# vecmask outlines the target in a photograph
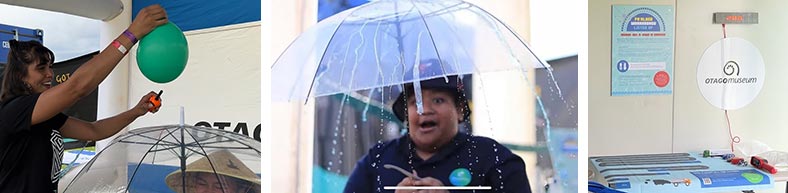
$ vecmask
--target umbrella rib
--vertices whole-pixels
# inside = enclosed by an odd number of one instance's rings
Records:
[[[196,138],[190,133],[192,132],[186,132],[191,138],[195,140],[194,143],[196,143],[200,150],[206,155],[205,157],[208,161],[209,165],[210,165],[213,172],[216,177],[216,179],[221,179],[218,175],[211,159],[207,154],[208,154],[203,147],[200,147],[199,139],[198,141]],[[225,192],[225,189],[223,183],[219,183],[220,185],[220,187],[223,193]],[[183,176],[185,176],[184,174]]]
[[[454,4],[441,9],[439,9],[433,12],[425,14],[424,16],[426,17],[436,15],[441,15],[450,12],[449,9],[460,6],[465,4],[464,0],[463,2]],[[446,13],[441,13],[441,12],[445,12]],[[466,9],[469,7],[464,8]],[[459,8],[462,9],[464,9],[463,8]]]
[[[145,157],[152,151],[150,150],[157,146],[158,142],[162,141],[163,139],[164,138],[157,140],[156,144],[152,145],[144,155],[143,153],[143,155],[135,168],[133,173],[132,173],[131,177],[128,182],[126,186],[127,187],[129,187],[130,187],[131,183],[132,183],[137,172],[143,162],[145,158]],[[130,190],[127,188],[126,191],[127,192]]]
[[[150,145],[154,145],[157,143],[145,142],[136,142],[132,141],[120,140],[122,141],[117,141],[119,142],[131,144]],[[175,144],[169,144],[172,145],[177,145]]]
[[[157,152],[170,150],[181,147],[179,146],[169,146],[165,148],[159,148],[151,150],[149,151],[153,152]],[[184,147],[188,148],[191,147],[195,147],[193,146],[192,146],[184,144]],[[195,151],[197,150],[190,149],[190,150]],[[177,156],[177,153],[176,154]]]
[[[184,146],[185,148],[190,150],[192,153],[201,155],[206,156],[208,155],[206,153],[202,153],[198,150],[200,149],[195,149],[192,147],[198,147],[196,146]],[[186,156],[188,157],[192,156],[190,155],[191,156]]]
[[[229,149],[246,150],[249,148],[239,147],[234,147],[218,146],[202,146],[200,147],[207,148],[214,148]],[[191,147],[199,147],[197,146],[188,146]]]
[[[213,129],[205,127],[200,127],[194,126],[188,128],[194,129],[201,128],[200,132],[203,132],[215,135],[214,137],[213,137],[202,139],[203,141],[206,140],[219,137],[225,137],[229,139],[225,141],[218,141],[215,143],[222,142],[233,142],[233,141],[243,145],[253,150],[259,154],[260,152],[259,150],[254,148],[255,147],[245,142],[249,139],[244,139],[237,136],[238,134],[233,132],[217,129]],[[190,143],[185,143],[181,142],[178,144],[194,144],[194,142]],[[196,141],[200,141],[194,137],[192,138],[196,140]],[[230,134],[228,135],[222,135],[224,134]],[[186,132],[190,134],[192,133],[188,132]],[[211,142],[209,143],[213,143],[215,142]],[[177,137],[176,140],[178,140]]]
[[[235,141],[246,146],[255,151],[259,154],[261,153],[259,149],[260,148],[256,148],[250,144],[246,143],[247,142],[245,141],[249,139],[245,139],[233,135],[237,135],[237,133],[232,132],[223,130],[215,129],[207,129],[202,131],[203,132],[210,133],[219,136],[230,138]],[[222,131],[224,133],[230,134],[228,135],[222,135]],[[199,127],[202,128],[206,128],[204,127]]]
[[[469,3],[471,5],[482,11],[487,14],[496,21],[502,25],[514,35],[521,44],[525,46],[526,50],[528,50],[534,58],[536,58],[538,62],[543,66],[541,67],[549,67],[549,64],[548,64],[541,59],[533,52],[525,41],[507,25],[504,23],[502,21],[485,10],[473,4]]]
[[[429,36],[435,52],[439,64],[443,73],[442,72],[444,79],[446,76],[446,71],[444,67],[443,61],[438,50],[434,37],[431,32],[429,26],[424,18],[425,16],[414,2],[411,0],[411,2],[413,5],[415,9],[422,17],[420,17],[424,25]]]
[[[445,7],[430,13],[428,13],[424,15],[425,17],[429,16],[433,16],[440,15],[450,12],[449,8],[450,9],[464,4],[464,2],[462,3],[457,3],[453,5]],[[393,14],[388,14],[377,16],[377,20],[376,18],[366,18],[364,19],[376,21],[374,20],[384,21],[384,20],[392,17],[396,17],[397,13],[391,13]],[[415,18],[411,19],[407,19],[390,22],[386,22],[386,24],[391,23],[398,23],[405,22],[418,19],[419,18]],[[358,24],[354,24],[351,23],[347,25],[356,25]]]
[[[178,143],[163,149],[158,149],[155,151],[160,151],[171,150],[171,151],[174,155],[178,155],[178,154],[175,150],[175,148],[182,147],[189,149],[192,152],[205,156],[207,156],[207,154],[201,153],[197,150],[190,148],[191,147],[196,147],[192,145],[198,141],[188,130],[184,129],[182,130],[184,131],[192,137],[192,139],[195,139],[195,142],[187,143],[180,141]],[[201,128],[205,129],[200,131],[210,133],[218,136],[217,134],[207,131],[212,131],[208,128],[202,127]],[[171,132],[167,135],[173,136],[173,139],[174,137],[176,141],[178,141],[177,137],[175,137]],[[190,155],[183,155],[185,159],[186,158],[192,156]],[[196,128],[190,127],[187,128],[195,129]],[[209,139],[211,138],[206,138]]]
[[[379,15],[375,17],[365,17],[357,16],[361,18],[363,19],[361,20],[377,21],[382,22],[386,20],[386,19],[395,18],[399,17],[399,12],[394,11],[396,12],[389,14],[385,14]],[[347,25],[356,25],[352,23],[351,23]],[[397,21],[395,21],[391,23],[397,23]],[[405,12],[409,12],[410,10],[406,11],[402,11]],[[403,20],[398,20],[398,19],[396,20],[401,21]],[[405,21],[407,21],[406,19]]]
[[[454,32],[455,35],[453,36],[456,41],[457,42],[461,44],[462,41],[459,39],[459,34],[456,32],[460,30],[458,30],[449,22],[444,18],[439,17],[441,21],[442,21],[447,24],[447,26],[453,30],[450,31]],[[463,74],[462,72],[463,72],[460,66],[456,60],[456,57],[454,57],[454,61],[455,60],[452,64],[454,64],[455,68],[456,72],[457,70],[458,75]],[[462,49],[465,54],[465,56],[471,56],[470,52],[466,49],[466,46],[462,45],[458,48]],[[472,65],[475,69],[480,72],[478,69],[476,69],[476,65]],[[451,14],[452,18],[454,18],[453,14],[452,16]]]
[[[205,144],[210,144],[228,142],[233,142],[232,138],[227,140],[219,141],[203,143],[204,144],[197,144],[197,145],[205,147],[209,147],[204,145]],[[161,149],[157,149],[157,151],[160,151],[167,150],[180,147],[181,146],[169,146],[169,147]],[[189,147],[196,147],[194,142],[189,143],[183,144],[184,146]],[[251,149],[253,148],[246,146],[248,147],[237,147],[234,149]],[[222,147],[220,146],[210,146],[213,147]]]
[[[151,164],[155,164],[156,162],[156,155],[157,155],[154,151],[153,157],[151,161]],[[162,136],[163,132],[158,132],[158,137],[156,138],[162,139]]]
[[[333,43],[332,41],[336,35],[336,34],[338,30],[347,20],[347,19],[357,11],[364,7],[368,6],[373,3],[368,3],[363,5],[362,5],[357,8],[350,13],[347,17],[343,18],[339,25],[337,25],[337,27],[331,35],[331,37],[328,42],[329,42],[327,46],[326,47],[328,50]],[[318,72],[319,67],[322,63],[324,59],[326,54],[325,50],[324,50],[322,55],[321,56],[320,61],[318,61],[318,68],[316,68],[307,94],[306,97],[307,100],[305,100],[304,104],[305,106],[308,101],[310,95],[311,95],[316,79],[313,77],[316,77]]]
[[[460,46],[461,50],[462,49],[466,56],[470,56],[470,52],[467,50],[465,46]],[[480,74],[481,72],[477,65],[470,65],[473,67],[473,71],[474,71]],[[479,79],[480,85],[483,89],[484,85],[483,81],[480,77]],[[485,95],[484,100],[486,104],[487,102],[487,98],[489,98],[490,97],[486,97],[487,92],[481,92]],[[458,72],[462,72],[459,68],[460,68],[457,63],[453,64],[458,68],[456,69]],[[447,25],[448,26],[453,26],[448,24],[450,24],[449,22],[442,18],[440,19],[446,23],[447,23]],[[455,38],[457,42],[461,42],[458,37],[460,36],[456,35],[453,37]],[[490,117],[491,117],[489,114],[490,112],[488,111],[488,122],[491,122]],[[457,30],[452,30],[456,33]],[[473,6],[471,5],[469,4],[469,6]]]
[[[246,139],[238,138],[237,136],[233,136],[237,134],[237,133],[232,132],[223,130],[215,129],[217,130],[211,129],[207,129],[209,130],[203,130],[202,132],[210,133],[211,134],[215,135],[214,137],[203,139],[205,140],[213,138],[221,137],[225,137],[229,139],[230,140],[238,141],[239,143],[244,141]],[[231,134],[233,135],[222,135],[222,132]],[[243,143],[241,144],[252,147],[250,145]]]
[[[174,155],[178,155],[178,154],[175,150],[175,148],[181,147],[179,146],[172,146],[174,147],[169,147],[164,149],[160,149],[152,150],[150,151],[153,152],[168,151],[174,154]],[[191,151],[185,153],[194,153],[199,154],[204,156],[206,155],[198,152],[200,151],[191,148],[189,148],[194,146],[182,146],[185,148]],[[189,157],[192,155],[186,155],[183,157]]]
[[[177,146],[179,146],[184,143],[183,142],[179,140],[176,136],[174,136],[173,132],[177,130],[181,130],[182,133],[185,129],[183,129],[179,128],[184,126],[175,126],[177,127],[173,130],[168,130],[168,132],[166,136],[161,139],[167,138],[165,137],[167,136],[171,136],[177,143],[174,144]],[[185,156],[183,155],[178,154],[178,152],[173,149],[173,150],[169,151],[174,155],[179,156],[180,159],[180,156]]]
[[[140,135],[144,133],[152,132],[160,130],[166,130],[167,128],[167,126],[159,126],[162,128],[157,128],[153,130],[149,131],[134,132],[141,129],[147,129],[154,128],[156,127],[151,127],[141,128],[134,130],[128,132],[126,136],[125,134],[122,138],[116,138],[116,140],[121,140],[126,139],[131,137]]]
[[[259,154],[260,154],[260,150],[255,148],[255,147],[246,143],[245,144],[245,139],[241,139],[234,136],[237,133],[235,133],[228,131],[216,129],[211,129],[205,128],[207,129],[200,132],[204,132],[208,133],[213,134],[216,136],[210,138],[202,139],[205,140],[219,137],[223,137],[230,138],[226,141],[218,141],[215,143],[222,142],[229,142],[233,140],[238,143],[243,145],[253,150]],[[230,133],[234,135],[222,135],[222,132],[226,133]],[[192,144],[194,143],[190,143],[188,144]]]
[[[179,138],[173,135],[174,130],[167,130],[169,131],[168,134],[164,137],[162,138],[166,138],[166,136],[168,136],[172,137],[175,141],[174,145],[179,145],[184,143],[184,142],[178,139]],[[176,154],[177,156],[177,153]]]
[[[359,6],[353,10],[344,17],[346,18],[342,18],[342,22],[340,22],[333,31],[327,45],[326,46],[326,50],[331,43],[331,41],[339,28],[345,21],[348,17],[354,13],[359,9],[371,5],[369,3]],[[320,68],[320,63],[322,62],[325,55],[325,49],[322,54],[320,60],[317,65],[318,65],[315,69],[315,73],[313,73],[312,80],[307,95],[305,96],[306,100],[305,100],[304,104],[306,104],[311,93],[314,83],[314,79],[318,72]],[[271,70],[273,70],[285,54],[297,41],[301,37],[299,36],[293,41],[289,44],[283,53],[279,55],[273,65],[271,65]],[[293,86],[290,90],[288,98],[288,101],[293,98],[294,93],[295,94],[294,90],[296,90],[296,86]],[[298,75],[300,80],[303,74],[304,73]]]
[[[164,142],[168,142],[167,146],[174,146],[176,147],[184,143],[180,141],[173,135],[173,132],[177,130],[170,130],[168,128],[167,133],[167,134],[159,139],[153,139],[156,140],[161,141],[168,136],[172,136],[174,140],[178,143],[174,143],[166,141]],[[174,151],[170,151],[172,154],[177,156],[178,154],[178,153]],[[177,129],[177,126],[175,126],[176,128]]]
[[[211,141],[202,143],[203,145],[208,144],[222,143],[225,142],[231,142],[234,140],[230,139],[225,139],[227,140],[223,140]],[[213,138],[217,138],[219,137],[215,137]]]
[[[79,179],[92,165],[97,159],[91,159],[88,163],[87,162],[81,171],[76,175],[74,179]],[[113,146],[116,143],[111,143],[106,147],[99,152],[97,153],[95,157],[97,157],[101,156],[103,152]],[[126,139],[134,135],[139,135],[143,132],[129,132],[131,135],[125,137],[122,139]],[[73,180],[65,187],[64,191],[68,190],[68,188],[77,180]],[[154,131],[163,130],[161,129],[166,129],[167,126],[160,126],[161,128],[153,130]],[[154,128],[156,127],[147,127],[145,128],[141,128],[137,130],[143,129],[147,129]],[[144,132],[148,132],[150,131],[146,131]],[[121,141],[123,140],[118,140]]]
[[[520,42],[531,54],[544,68],[549,68],[549,64],[541,59],[535,54],[524,40],[507,25],[504,23],[502,21],[485,10],[475,5],[471,4],[473,6],[487,14],[496,21],[502,25],[514,35]],[[550,126],[550,122],[549,118],[546,114],[546,112],[541,112],[545,120],[546,124],[549,129]],[[536,93],[533,87],[531,87],[532,91],[534,94],[540,106],[543,106],[540,96],[536,95]],[[520,64],[520,68],[525,68],[522,63],[520,63],[519,59],[515,58]],[[560,88],[557,82],[554,81],[556,88]],[[558,89],[559,96],[562,96],[560,89]],[[528,81],[528,77],[524,77],[525,80]],[[510,51],[511,53],[511,46]],[[549,137],[549,131],[548,134]],[[507,45],[509,44],[504,44]]]
[[[77,180],[75,179],[80,179],[81,176],[86,173],[97,159],[90,159],[79,172],[69,183],[64,190],[65,193],[71,185]],[[110,143],[109,145],[97,153],[94,158],[99,156],[106,150],[113,146],[116,143]]]
[[[157,140],[157,141],[161,139],[158,139],[143,135],[141,133],[139,134],[134,134],[134,135],[153,140]],[[127,138],[125,138],[120,140],[119,141],[119,142],[123,142],[139,144],[146,144],[144,143],[130,141],[126,141]],[[164,142],[170,143],[174,145],[177,143],[168,142],[166,141]],[[130,138],[129,140],[131,140]]]
[[[248,148],[240,147],[235,147],[217,146],[184,146],[190,150],[195,152],[195,153],[203,155],[202,153],[199,153],[199,150],[193,149],[191,148],[195,147],[212,148],[223,149],[227,149],[244,150],[248,150]],[[174,148],[169,148],[163,149],[159,149],[151,150],[151,152],[156,152],[170,150]]]

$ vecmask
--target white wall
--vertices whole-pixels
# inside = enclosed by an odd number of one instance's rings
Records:
[[[753,140],[761,141],[779,150],[788,150],[788,143],[784,139],[788,134],[788,130],[781,129],[788,121],[785,117],[785,109],[788,105],[782,102],[788,95],[785,85],[788,79],[783,73],[788,71],[785,65],[788,61],[784,46],[788,44],[788,39],[782,37],[788,33],[788,29],[785,25],[788,15],[783,8],[788,7],[788,1],[736,1],[730,0],[712,4],[708,1],[679,1],[678,18],[682,18],[677,27],[686,33],[677,34],[676,64],[687,64],[677,68],[677,82],[694,82],[697,64],[705,48],[722,37],[721,25],[712,23],[701,16],[710,16],[714,12],[732,11],[743,12],[759,12],[759,24],[749,25],[726,25],[728,37],[740,37],[753,43],[761,52],[766,70],[764,85],[759,95],[746,107],[728,111],[734,135],[740,136],[742,141]],[[690,84],[676,84],[675,115],[675,151],[695,151],[703,149],[696,144],[706,144],[712,148],[729,148],[729,137],[724,112],[714,107],[705,101],[694,83]]]
[[[129,105],[128,88],[129,82],[130,54],[122,59],[115,68],[98,87],[97,108],[97,120],[107,118],[128,110]],[[122,33],[131,23],[131,9],[124,9],[118,16],[111,20],[102,23],[100,37],[99,49],[103,49]],[[119,132],[115,135],[106,139],[96,142],[96,148],[97,152],[106,147],[116,136],[121,135],[126,132],[127,128]],[[123,0],[122,2],[124,7],[131,7],[131,0]]]
[[[271,101],[271,121],[270,125],[271,135],[271,151],[262,153],[271,155],[271,185],[271,192],[280,192],[307,193],[311,192],[311,174],[313,139],[312,129],[298,129],[303,126],[311,128],[314,117],[313,112],[314,108],[313,104],[305,104],[301,101],[295,101],[291,103],[276,101]],[[263,44],[270,47],[270,57],[265,59],[262,66],[269,69],[276,59],[298,35],[317,22],[317,1],[305,0],[297,0],[293,1],[271,1],[272,10],[271,19],[262,19],[270,23],[270,41]],[[265,78],[266,84],[276,84],[269,79]]]
[[[788,72],[788,57],[783,46],[788,44],[788,39],[783,37],[788,31],[785,23],[788,19],[788,13],[783,10],[788,6],[788,2],[776,0],[760,1],[732,0],[715,1],[711,0],[677,1],[631,1],[589,1],[589,156],[598,155],[701,151],[705,149],[728,149],[730,141],[724,112],[705,101],[698,89],[696,82],[697,64],[706,48],[723,37],[721,24],[712,24],[712,13],[717,12],[759,12],[759,24],[747,25],[726,25],[727,37],[740,37],[753,43],[760,51],[764,60],[766,72],[763,88],[753,102],[743,108],[728,111],[733,134],[740,136],[743,142],[755,140],[763,142],[777,150],[788,151],[788,130],[781,128],[788,124],[784,111],[788,105],[783,102],[783,98],[788,98],[788,89],[784,86],[788,79],[782,72]],[[675,5],[676,11],[674,85],[674,94],[663,96],[639,96],[609,97],[610,71],[610,4],[660,4]],[[783,192],[786,186],[782,183],[777,183],[774,189],[757,192]]]
[[[658,1],[644,0],[618,0],[614,1],[589,1],[588,54],[589,65],[588,72],[589,81],[588,86],[588,133],[589,155],[630,154],[648,152],[671,152],[672,110],[673,95],[642,96],[620,96],[614,97],[610,96],[611,42],[611,13],[612,5],[621,4],[646,5],[674,5],[673,1],[662,0]],[[682,83],[674,81],[674,86]],[[676,34],[681,33],[676,29]]]
[[[130,105],[136,105],[143,95],[151,91],[156,92],[163,89],[162,100],[162,106],[157,113],[140,117],[129,125],[130,129],[152,126],[176,124],[180,123],[180,106],[184,107],[185,113],[185,124],[190,125],[207,126],[228,131],[234,131],[238,129],[241,135],[245,127],[249,137],[257,137],[254,133],[260,123],[260,81],[261,61],[259,40],[261,31],[260,21],[243,23],[184,32],[189,48],[189,58],[184,70],[177,78],[170,82],[161,84],[150,81],[143,75],[137,66],[136,57],[136,45],[130,52],[131,64],[128,101]],[[264,129],[261,124],[260,130]]]

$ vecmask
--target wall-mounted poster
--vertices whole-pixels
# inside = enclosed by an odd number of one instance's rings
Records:
[[[643,6],[623,5],[613,5],[611,18],[612,22],[611,39],[611,96],[638,95],[663,95],[672,94],[672,89],[674,50],[674,8],[670,5]]]

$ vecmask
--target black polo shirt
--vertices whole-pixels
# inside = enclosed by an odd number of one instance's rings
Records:
[[[378,144],[369,150],[368,154],[359,160],[345,187],[344,193],[394,192],[394,190],[384,190],[384,186],[395,186],[404,179],[405,175],[395,170],[383,168],[383,164],[392,164],[409,171],[416,170],[420,177],[431,177],[439,180],[446,186],[452,186],[450,176],[453,171],[463,168],[470,172],[471,180],[466,186],[489,186],[493,189],[479,192],[531,193],[530,186],[525,171],[524,161],[504,146],[489,138],[477,136],[472,136],[459,132],[448,144],[427,160],[423,160],[416,155],[413,144],[407,135],[383,144]],[[467,191],[452,190],[451,192],[474,192]]]
[[[68,117],[61,113],[46,121],[35,125],[31,125],[32,113],[38,98],[39,94],[19,96],[0,105],[0,192],[5,193],[49,193],[57,191],[58,176],[63,153],[63,143],[59,130],[63,125]]]

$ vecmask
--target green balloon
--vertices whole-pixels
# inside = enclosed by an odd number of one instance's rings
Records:
[[[184,70],[189,56],[187,41],[182,31],[174,24],[169,22],[156,28],[144,37],[140,41],[136,56],[139,69],[145,77],[154,82],[161,83],[166,83],[176,79]]]

